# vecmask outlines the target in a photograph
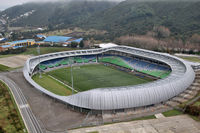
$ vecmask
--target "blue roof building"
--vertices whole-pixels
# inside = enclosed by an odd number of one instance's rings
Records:
[[[74,42],[79,43],[84,39],[82,38],[78,38],[80,39],[71,40],[73,41],[68,41],[68,43]]]
[[[4,48],[8,48],[12,46],[10,45],[3,45],[0,47]]]
[[[13,49],[21,48],[25,46],[14,46]]]
[[[36,42],[35,41],[34,39],[26,39],[24,40],[20,40],[16,41],[8,42],[9,45],[14,45],[22,43],[32,42]]]
[[[5,38],[0,38],[0,42],[3,42],[9,39]]]
[[[46,38],[46,36],[39,34],[37,35],[36,36],[36,37],[41,38]]]
[[[52,42],[59,43],[66,42],[73,37],[58,36],[49,36],[45,38],[44,41],[45,42]]]

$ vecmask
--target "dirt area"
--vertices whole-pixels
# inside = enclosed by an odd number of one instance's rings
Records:
[[[125,122],[100,126],[88,128],[85,128],[77,129],[69,131],[69,133],[90,133],[94,132],[101,133],[200,133],[200,123],[197,122],[190,118],[189,116],[185,115],[181,115],[179,116],[167,117],[163,118],[148,120],[142,120],[129,122]]]
[[[39,121],[45,127],[47,131],[53,131],[51,132],[60,131],[64,131],[67,129],[77,127],[82,124],[86,116],[86,114],[82,114],[71,110],[67,108],[68,107],[64,104],[54,100],[51,98],[41,93],[30,85],[24,78],[22,72],[11,72],[7,74],[7,78],[8,77],[14,81],[21,88],[23,93],[27,99],[30,106],[33,112]]]
[[[0,64],[7,66],[11,68],[15,68],[19,67],[24,66],[25,63],[27,59],[31,57],[30,55],[18,55],[9,57],[1,58],[0,59]]]

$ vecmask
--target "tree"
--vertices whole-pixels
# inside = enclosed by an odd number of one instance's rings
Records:
[[[200,43],[200,35],[199,34],[196,34],[192,35],[192,36],[190,40],[192,41],[190,42],[196,43]]]
[[[72,48],[76,48],[78,45],[79,44],[75,42],[71,42],[71,46]]]
[[[0,129],[0,133],[5,133],[5,132],[1,126]]]
[[[81,49],[82,48],[84,47],[84,44],[83,40],[82,40],[79,45]]]
[[[157,36],[159,39],[162,38],[166,38],[170,36],[170,30],[167,28],[163,26],[158,26],[160,27],[155,27],[154,26],[153,31],[156,32]]]

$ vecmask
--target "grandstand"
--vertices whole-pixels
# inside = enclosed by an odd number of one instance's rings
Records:
[[[99,60],[100,62],[104,62],[113,64],[124,67],[128,69],[134,70],[139,72],[143,73],[159,78],[164,78],[170,74],[170,68],[167,66],[163,66],[156,64],[154,64],[150,62],[140,60],[132,58],[122,57],[124,56],[120,56],[114,57],[116,56],[110,56],[106,55],[106,57],[104,57]]]
[[[96,60],[96,56],[80,56],[82,57],[77,57],[63,58],[55,59],[46,61],[41,63],[40,66],[39,66],[41,70],[45,70],[49,68],[52,68],[57,67],[63,65],[68,65],[76,63],[87,63],[96,62],[97,58]]]
[[[178,95],[185,90],[191,85],[194,80],[195,76],[194,72],[191,66],[181,59],[167,54],[150,51],[141,49],[124,46],[116,46],[116,47],[93,49],[85,50],[69,51],[43,55],[39,57],[34,57],[27,60],[26,64],[23,71],[25,77],[27,81],[40,91],[45,94],[67,104],[67,105],[75,107],[81,110],[83,109],[103,111],[104,110],[122,110],[158,104],[166,101]],[[96,88],[82,92],[77,93],[69,96],[60,96],[48,91],[33,81],[31,77],[33,74],[37,73],[39,61],[40,60],[41,62],[40,68],[46,70],[44,69],[55,68],[59,66],[69,65],[71,59],[73,64],[77,64],[92,63],[97,61],[100,63],[111,64],[121,68],[123,68],[131,72],[136,72],[145,74],[153,76],[158,78],[158,80],[144,84],[114,87]]]
[[[93,56],[82,56],[70,58],[65,58],[57,59],[46,61],[41,63],[40,68],[41,70],[45,70],[48,68],[52,68],[57,67],[63,65],[67,65],[77,63],[90,63],[98,61],[100,63],[107,63],[126,68],[132,70],[142,73],[158,78],[164,78],[170,74],[170,68],[167,66],[155,64],[147,61],[143,61],[138,59],[132,58],[128,58],[124,56],[117,56],[108,55],[104,56],[100,55],[95,55]],[[99,56],[99,60],[96,59],[97,56]],[[70,61],[71,59],[71,63]]]

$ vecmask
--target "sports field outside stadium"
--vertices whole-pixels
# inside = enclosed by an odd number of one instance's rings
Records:
[[[85,91],[96,88],[109,87],[116,87],[121,86],[134,85],[146,83],[152,81],[152,79],[139,77],[135,75],[125,72],[109,66],[105,66],[101,64],[89,64],[91,65],[75,66],[74,65],[73,70],[74,88],[78,91]],[[46,89],[56,94],[61,95],[69,95],[69,92],[67,94],[66,91],[62,88],[65,87],[65,89],[69,91],[69,88],[70,87],[65,86],[54,79],[49,76],[51,76],[66,84],[71,86],[71,69],[72,68],[68,67],[67,68],[63,68],[51,71],[42,76],[42,80],[41,78],[40,80],[38,75],[34,76],[33,79],[40,85]]]

